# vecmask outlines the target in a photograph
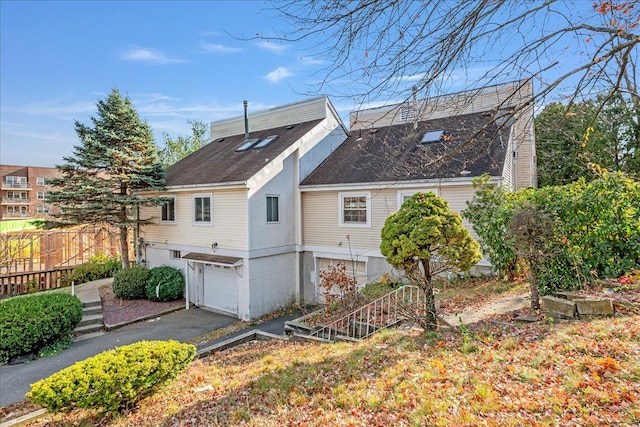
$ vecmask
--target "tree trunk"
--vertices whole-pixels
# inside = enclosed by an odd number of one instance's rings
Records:
[[[129,255],[128,232],[128,228],[124,227],[120,227],[120,248],[121,254],[122,268],[125,269],[129,267]]]
[[[540,308],[539,295],[539,291],[537,282],[536,271],[536,264],[531,262],[530,263],[530,279],[531,301],[531,312],[538,310]]]
[[[420,325],[423,329],[432,331],[437,329],[437,315],[435,305],[435,298],[433,292],[432,276],[430,270],[429,260],[421,260],[414,263],[409,267],[405,268],[405,272],[411,284],[415,285],[421,288],[425,295],[425,301],[424,314],[420,320]],[[420,267],[422,265],[422,270]]]

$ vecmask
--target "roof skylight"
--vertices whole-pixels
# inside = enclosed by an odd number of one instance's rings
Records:
[[[245,141],[245,143],[235,150],[238,152],[245,151],[251,148],[255,145],[261,140],[259,139],[249,139]]]
[[[442,139],[444,135],[444,130],[437,130],[433,131],[426,131],[421,140],[421,143],[431,143],[438,142],[442,141]]]
[[[266,147],[278,138],[278,135],[271,135],[261,140],[254,146],[251,148],[262,148]]]

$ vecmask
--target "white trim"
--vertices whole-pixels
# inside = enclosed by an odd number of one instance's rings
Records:
[[[160,224],[165,224],[169,225],[177,223],[176,218],[176,205],[177,197],[175,196],[168,196],[165,198],[169,199],[173,199],[173,215],[174,219],[172,220],[164,220],[163,217],[163,208],[166,203],[162,205],[159,206],[160,213],[159,214],[159,220]]]
[[[402,204],[405,200],[403,198],[407,196],[410,197],[419,192],[425,192],[423,193],[432,192],[437,196],[439,196],[439,191],[437,187],[432,188],[409,189],[403,191],[401,190],[397,191],[397,209],[399,210]]]
[[[338,219],[338,223],[340,227],[371,228],[371,191],[361,191],[359,192],[342,192],[338,193],[339,202]],[[344,223],[344,199],[347,197],[365,197],[365,205],[366,223]]]
[[[370,182],[347,184],[332,184],[300,185],[300,191],[304,192],[323,191],[341,191],[350,192],[374,190],[404,188],[412,188],[424,186],[436,186],[441,187],[450,186],[471,185],[473,177],[463,177],[459,178],[444,178],[420,180],[404,181]],[[500,184],[502,180],[502,176],[491,176],[489,180],[490,184]]]
[[[367,263],[369,260],[369,256],[361,256],[359,255],[355,258],[351,256],[351,254],[340,253],[330,252],[325,252],[311,251],[314,258],[336,259],[341,260],[359,262],[363,262]]]
[[[196,193],[192,194],[191,201],[192,199],[191,208],[191,214],[192,224],[196,226],[213,226],[213,197],[212,193]],[[196,221],[195,200],[198,198],[209,198],[210,203],[209,208],[210,208],[209,217],[209,221]]]

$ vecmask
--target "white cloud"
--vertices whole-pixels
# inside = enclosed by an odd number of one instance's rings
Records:
[[[170,56],[161,51],[153,49],[135,47],[130,49],[122,55],[121,59],[129,61],[137,61],[160,65],[172,63],[184,63],[189,61],[185,59]]]
[[[277,83],[284,79],[293,75],[291,71],[284,67],[278,67],[278,68],[272,71],[265,76],[265,78],[269,81],[273,83]]]
[[[243,50],[240,48],[232,47],[214,43],[201,43],[201,47],[205,52],[220,53],[228,53],[239,52]]]
[[[265,40],[261,40],[255,43],[259,48],[275,53],[279,54],[284,52],[288,47],[282,44],[277,43],[273,41]]]

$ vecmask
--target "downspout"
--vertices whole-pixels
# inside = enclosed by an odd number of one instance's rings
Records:
[[[295,202],[294,206],[295,212],[295,261],[295,277],[296,293],[295,291],[296,304],[301,305],[303,297],[303,292],[302,288],[305,280],[302,280],[301,263],[302,235],[301,224],[302,224],[301,201],[301,195],[299,178],[300,174],[299,150],[296,150],[294,154],[294,162],[295,166],[294,171],[295,193]]]
[[[190,268],[188,260],[185,260],[185,305],[186,303],[185,309],[188,310],[190,305],[189,300],[190,295],[189,294],[189,268]]]

